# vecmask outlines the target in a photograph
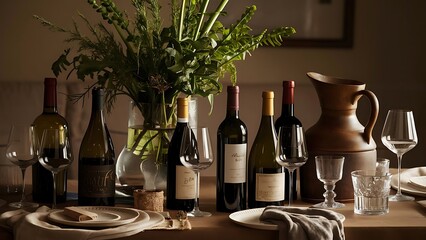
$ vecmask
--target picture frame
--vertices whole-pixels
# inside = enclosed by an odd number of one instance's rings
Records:
[[[342,48],[351,48],[353,44],[354,12],[355,0],[234,0],[228,2],[228,6],[225,9],[226,15],[220,19],[224,24],[233,23],[240,18],[246,6],[256,5],[257,10],[249,24],[254,33],[259,33],[265,29],[271,29],[283,26],[290,26],[296,28],[296,34],[284,40],[283,47],[319,47]]]

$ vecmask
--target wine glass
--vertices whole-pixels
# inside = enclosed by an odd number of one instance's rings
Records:
[[[39,155],[39,161],[43,167],[52,172],[53,182],[53,198],[52,209],[56,209],[56,176],[59,172],[64,170],[71,164],[72,160],[72,152],[69,138],[67,129],[63,128],[57,129],[47,129],[43,131],[40,147]]]
[[[208,127],[200,127],[198,128],[186,128],[183,133],[181,146],[180,153],[180,159],[183,165],[188,168],[192,170],[196,173],[196,192],[194,209],[188,213],[188,216],[197,217],[206,217],[211,216],[211,213],[202,211],[199,208],[199,193],[200,171],[210,167],[213,162],[213,154],[209,132]]]
[[[20,202],[14,202],[9,204],[9,206],[20,208],[33,207],[37,207],[38,203],[28,202],[25,199],[25,175],[27,167],[33,165],[37,160],[37,152],[38,146],[36,138],[34,129],[32,126],[24,125],[13,125],[10,130],[9,139],[6,150],[6,157],[14,164],[20,167],[22,174],[22,194]]]
[[[345,205],[341,203],[333,201],[336,195],[334,191],[336,182],[342,179],[343,168],[344,162],[345,157],[341,156],[334,156],[323,155],[319,156],[315,156],[316,169],[317,177],[320,181],[324,183],[324,188],[326,191],[323,195],[325,199],[324,202],[319,203],[314,205],[313,207],[320,208],[330,208],[332,209],[344,207]]]
[[[293,173],[295,169],[305,164],[308,158],[304,133],[303,126],[293,125],[291,126],[283,126],[279,128],[278,141],[275,150],[277,163],[286,168],[289,172],[289,195],[288,197],[289,201],[288,206],[290,206],[293,198],[293,191],[292,193],[293,185]]]
[[[415,147],[418,141],[414,119],[412,111],[408,110],[395,109],[393,110],[389,110],[384,124],[381,136],[382,143],[390,150],[397,155],[398,163],[398,189],[396,195],[389,196],[389,201],[410,201],[414,200],[414,197],[408,196],[401,193],[400,183],[400,179],[401,163],[403,154]]]

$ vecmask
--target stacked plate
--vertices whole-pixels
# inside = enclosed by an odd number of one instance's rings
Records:
[[[64,213],[64,210],[60,210],[52,212],[47,216],[49,220],[55,223],[64,225],[68,226],[88,228],[97,227],[95,228],[104,227],[115,227],[134,222],[147,222],[151,220],[151,217],[145,212],[140,211],[131,208],[113,207],[87,206],[89,207],[79,207],[80,209],[88,211],[97,214],[98,218],[93,220],[79,221],[71,218]],[[154,218],[157,215],[152,214]]]
[[[406,170],[401,172],[400,177],[400,179],[401,191],[408,194],[426,197],[426,167],[418,167],[409,169]],[[398,187],[398,175],[394,174],[392,177],[391,186],[395,189],[399,188]]]

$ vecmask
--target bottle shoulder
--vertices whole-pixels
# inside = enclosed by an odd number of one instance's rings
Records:
[[[43,113],[38,116],[37,116],[33,122],[33,123],[34,126],[39,125],[54,124],[52,125],[67,125],[68,127],[68,123],[67,121],[64,117],[57,113]],[[44,124],[45,123],[47,124]]]
[[[276,129],[277,128],[281,126],[289,126],[293,125],[302,126],[302,124],[300,120],[297,117],[293,116],[280,116],[276,121],[274,125],[275,125]]]
[[[224,131],[228,131],[232,130],[236,131],[240,131],[240,132],[244,130],[246,133],[247,131],[247,127],[246,125],[241,119],[237,118],[225,118],[220,124],[218,127],[218,132]]]

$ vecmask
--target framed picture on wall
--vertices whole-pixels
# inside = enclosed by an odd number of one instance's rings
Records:
[[[232,23],[239,19],[244,11],[246,6],[256,5],[257,10],[250,23],[250,25],[255,33],[262,31],[264,29],[270,29],[283,26],[290,26],[296,28],[296,34],[290,38],[286,39],[284,47],[352,47],[353,39],[354,7],[354,0],[230,0],[225,10],[226,15],[219,18],[225,24]]]

